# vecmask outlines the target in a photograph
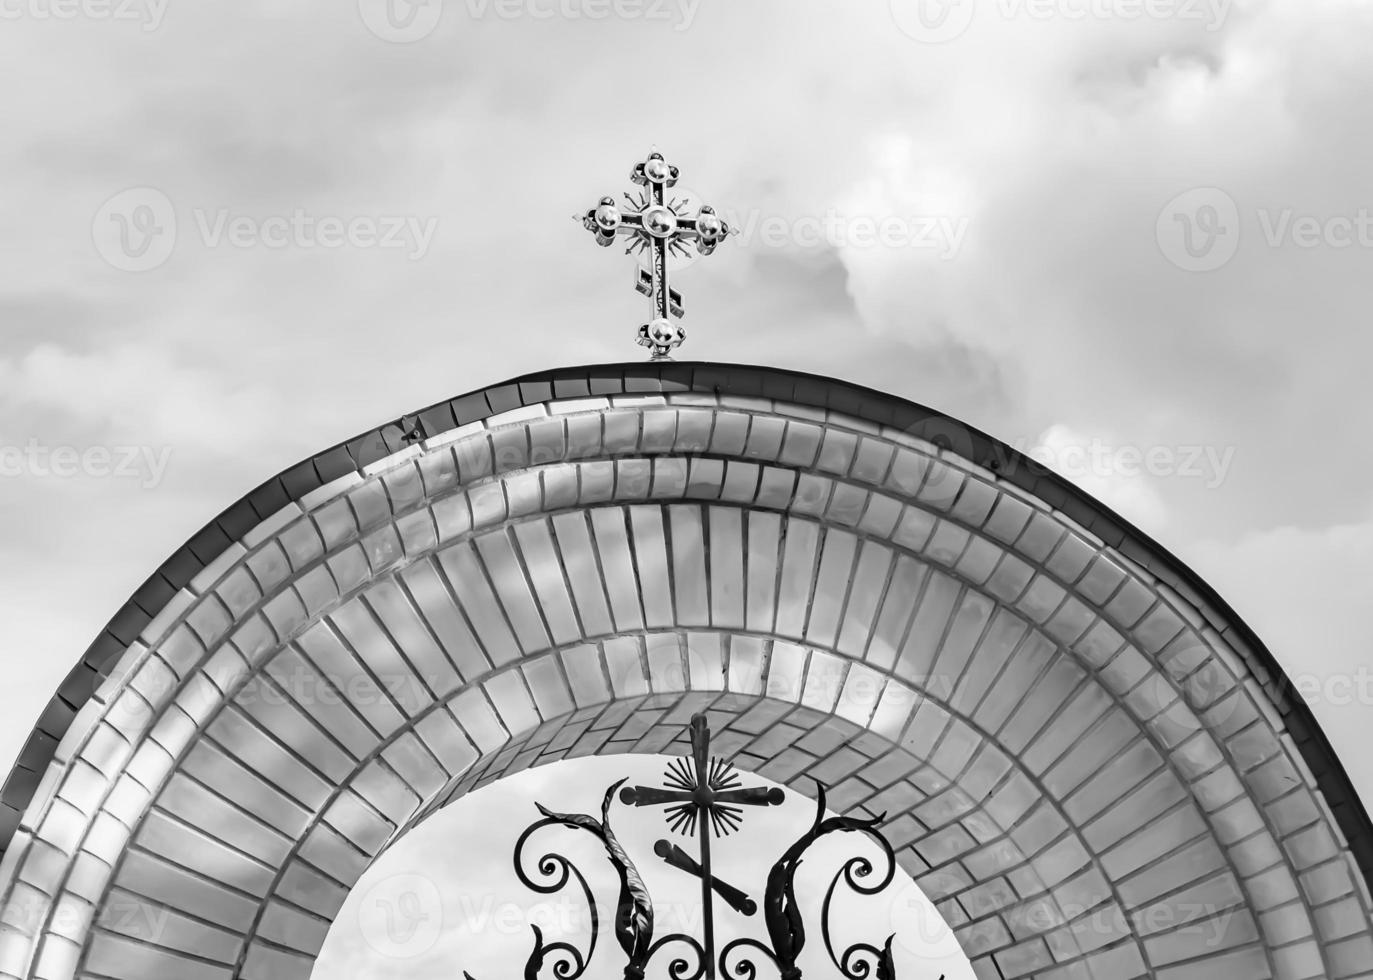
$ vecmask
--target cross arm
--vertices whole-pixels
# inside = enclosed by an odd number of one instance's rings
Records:
[[[737,804],[757,806],[779,805],[784,802],[785,797],[783,791],[779,788],[756,787],[724,790],[715,792],[714,797],[715,802],[729,804]]]
[[[654,851],[669,865],[699,878],[705,878],[705,872],[699,863],[678,846],[667,840],[658,840],[655,845]],[[710,885],[733,909],[749,917],[757,911],[756,903],[743,891],[723,881],[712,874],[710,878]]]
[[[715,213],[714,209],[704,205],[696,215],[680,215],[677,219],[677,233],[679,239],[692,242],[700,254],[708,255],[735,230]]]
[[[596,236],[598,244],[607,247],[613,243],[618,236],[631,236],[639,233],[643,227],[643,216],[637,204],[631,201],[628,207],[617,206],[613,197],[607,196],[601,198],[597,206],[587,211],[581,218],[584,227]]]
[[[693,798],[691,791],[654,787],[632,786],[622,789],[620,795],[621,802],[638,807],[671,803],[691,802]]]
[[[654,278],[651,272],[640,265],[637,269],[636,282],[636,290],[641,294],[648,297],[653,297]],[[672,287],[668,290],[671,315],[679,318],[683,316],[684,312],[681,293]]]

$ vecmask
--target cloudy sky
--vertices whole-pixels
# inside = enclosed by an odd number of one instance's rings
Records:
[[[643,357],[631,340],[645,312],[625,257],[597,247],[569,215],[627,187],[628,168],[656,144],[742,233],[681,275],[691,338],[681,355],[825,372],[934,406],[1041,456],[1127,515],[1214,583],[1298,677],[1365,795],[1373,791],[1373,762],[1360,750],[1373,702],[1362,615],[1373,576],[1373,465],[1360,424],[1373,415],[1367,311],[1373,284],[1373,133],[1365,123],[1373,80],[1373,7],[1355,0],[876,0],[840,5],[802,0],[388,0],[235,0],[0,0],[1,179],[0,265],[0,642],[17,675],[0,688],[0,755],[12,759],[49,693],[122,601],[187,537],[241,494],[309,453],[420,406],[533,369]]]

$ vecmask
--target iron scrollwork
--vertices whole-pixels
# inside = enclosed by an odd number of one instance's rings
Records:
[[[785,795],[777,788],[745,787],[730,762],[709,757],[710,734],[705,714],[697,713],[690,722],[691,760],[673,759],[660,787],[624,786],[623,778],[607,788],[599,815],[558,813],[536,803],[542,818],[525,830],[515,845],[515,872],[526,887],[543,894],[558,892],[575,878],[590,908],[591,935],[585,952],[566,940],[546,941],[540,928],[531,924],[535,942],[525,965],[524,980],[539,980],[546,967],[556,980],[578,980],[587,970],[597,946],[599,928],[595,900],[584,876],[568,858],[555,852],[544,853],[537,863],[538,881],[524,870],[524,849],[531,836],[542,828],[557,825],[586,832],[599,840],[620,884],[614,933],[625,958],[623,980],[642,980],[655,955],[670,944],[685,947],[666,964],[670,980],[715,980],[717,973],[731,980],[757,980],[760,960],[766,960],[782,980],[802,980],[801,955],[806,943],[806,929],[796,896],[796,873],[805,855],[818,840],[834,833],[855,832],[870,838],[882,850],[882,874],[868,856],[847,858],[828,885],[821,908],[821,937],[830,961],[844,980],[896,980],[892,933],[880,946],[860,941],[838,949],[831,927],[833,898],[841,882],[857,895],[876,895],[891,885],[897,868],[894,850],[879,829],[884,817],[825,816],[826,790],[818,783],[816,815],[810,825],[769,869],[761,907],[770,945],[750,936],[733,939],[717,955],[714,946],[714,899],[718,896],[740,915],[753,916],[760,906],[747,893],[714,875],[709,844],[712,836],[725,836],[741,827],[745,807],[766,807],[782,803]],[[667,839],[657,841],[654,853],[672,867],[701,880],[703,911],[703,941],[679,932],[654,937],[654,906],[641,874],[611,828],[610,808],[618,790],[621,803],[637,807],[663,805],[670,832],[697,838],[698,858]]]
[[[654,912],[651,898],[636,865],[617,838],[611,826],[609,808],[616,792],[625,780],[620,780],[606,790],[599,819],[587,814],[558,813],[536,803],[543,817],[522,834],[515,848],[515,871],[525,886],[546,895],[561,890],[573,876],[583,889],[590,911],[591,936],[585,954],[564,941],[545,943],[541,929],[531,923],[535,944],[526,963],[525,980],[537,980],[549,957],[556,957],[551,973],[559,980],[576,980],[585,972],[599,938],[599,923],[595,902],[585,877],[566,856],[553,852],[543,855],[538,864],[539,874],[553,881],[535,882],[523,868],[523,849],[533,831],[555,824],[588,832],[600,842],[616,874],[620,885],[614,924],[615,936],[625,956],[624,980],[641,980],[652,957],[668,943],[683,943],[694,955],[694,963],[681,954],[669,962],[668,971],[673,980],[698,980],[705,971],[704,951],[693,937],[671,933],[654,940]]]
[[[523,855],[527,842],[539,829],[564,822],[558,817],[539,807],[545,818],[532,824],[522,833],[515,846],[514,867],[519,880],[529,889],[541,894],[553,894],[563,889],[571,878],[575,878],[586,900],[589,910],[591,939],[585,953],[567,941],[545,943],[539,926],[531,924],[535,942],[525,966],[524,980],[536,980],[550,956],[555,958],[554,974],[561,980],[575,980],[583,974],[595,949],[599,934],[599,924],[595,898],[583,874],[568,858],[553,851],[542,855],[536,865],[538,874],[547,880],[535,880],[525,871]]]

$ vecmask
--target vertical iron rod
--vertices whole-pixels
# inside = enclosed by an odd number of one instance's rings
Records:
[[[706,811],[702,808],[700,818],[700,861],[702,869],[702,899],[704,907],[704,916],[703,933],[706,965],[705,980],[715,980],[714,914],[710,846],[710,831]]]

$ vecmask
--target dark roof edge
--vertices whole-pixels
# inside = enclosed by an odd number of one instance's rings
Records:
[[[1061,511],[1200,608],[1246,660],[1286,725],[1340,827],[1367,882],[1373,885],[1373,823],[1329,740],[1271,651],[1212,587],[1156,541],[1074,485],[995,438],[939,412],[880,391],[820,376],[778,369],[718,363],[660,361],[569,368],[533,373],[429,406],[314,455],[270,479],[216,517],[164,562],[117,612],[60,685],[23,748],[0,793],[0,853],[6,850],[59,744],[74,720],[128,647],[163,606],[232,543],[287,505],[313,490],[401,450],[418,436],[425,438],[526,405],[562,398],[681,392],[713,392],[780,400],[841,412],[876,424],[891,426],[948,448]]]

